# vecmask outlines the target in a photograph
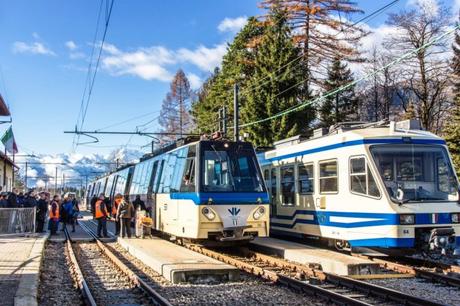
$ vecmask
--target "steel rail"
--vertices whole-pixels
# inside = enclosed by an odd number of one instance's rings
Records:
[[[83,222],[79,222],[79,224],[90,236],[94,238],[97,245],[100,249],[125,275],[127,275],[134,284],[146,292],[148,296],[152,299],[155,305],[164,306],[173,306],[168,300],[163,297],[143,280],[138,276],[127,266],[119,259],[117,258],[115,254],[108,249],[101,240],[97,238],[96,234]]]
[[[359,297],[373,296],[384,299],[407,305],[440,306],[441,304],[424,299],[406,294],[395,290],[369,283],[357,280],[347,277],[325,272],[312,268],[292,263],[281,259],[251,251],[249,255],[270,264],[275,267],[288,267],[292,271],[301,273],[300,278],[304,275],[308,275],[312,279],[324,283],[330,283],[336,286],[341,286],[363,293]],[[185,247],[194,251],[234,266],[249,273],[256,275],[268,280],[280,283],[285,285],[313,295],[324,298],[335,303],[349,305],[369,305],[368,303],[356,299],[356,295],[347,296],[320,286],[316,285],[264,268],[260,267],[218,252],[195,245],[185,245]]]
[[[410,261],[415,262],[415,265],[423,266],[426,262],[422,259],[418,259],[407,257],[405,257],[401,260],[409,262],[409,265],[385,259],[377,258],[369,255],[353,254],[353,256],[362,258],[367,259],[373,261],[377,263],[384,268],[402,273],[406,273],[411,274],[417,277],[422,278],[438,283],[460,288],[460,278],[458,278],[443,274],[442,272],[447,272],[458,273],[452,271],[458,266],[452,266],[441,263],[438,263],[430,261],[428,262],[430,266],[441,269],[442,273],[439,273],[435,271],[430,271],[417,267],[411,266]]]
[[[86,305],[91,306],[97,306],[94,298],[87,284],[73,250],[71,238],[66,227],[64,231],[65,232],[66,242],[66,247],[69,253],[70,260],[73,266],[74,271],[76,275],[77,281],[78,286],[81,292]]]

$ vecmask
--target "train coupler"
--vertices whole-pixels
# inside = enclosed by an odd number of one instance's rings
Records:
[[[429,247],[430,251],[434,251],[439,250],[442,255],[452,254],[458,253],[460,256],[460,251],[456,247],[456,241],[455,232],[453,228],[436,228],[431,230],[429,241]]]

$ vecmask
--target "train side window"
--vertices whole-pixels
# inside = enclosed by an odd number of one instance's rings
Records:
[[[281,183],[282,205],[285,206],[294,206],[295,192],[294,169],[294,166],[287,166],[281,168]]]
[[[319,162],[319,169],[320,193],[334,193],[338,192],[338,169],[337,160],[327,161]]]
[[[350,159],[350,187],[352,192],[365,195],[369,195],[375,197],[380,197],[380,192],[378,188],[377,184],[367,163],[365,157],[355,157]]]
[[[313,164],[298,164],[298,189],[300,194],[312,194],[314,191],[314,177]]]

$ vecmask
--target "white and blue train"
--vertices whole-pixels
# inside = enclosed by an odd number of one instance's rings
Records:
[[[445,141],[433,134],[420,129],[417,121],[366,124],[362,123],[337,125],[328,131],[322,129],[316,130],[313,137],[306,139],[295,137],[275,143],[275,148],[258,154],[265,181],[271,197],[271,232],[278,234],[322,238],[342,249],[358,247],[378,248],[386,251],[418,249],[446,252],[453,251],[460,242],[460,212],[458,182]]]
[[[139,163],[125,167],[98,179],[88,186],[87,201],[92,197],[103,193],[112,201],[115,194],[120,193],[132,201],[138,194],[152,212],[155,229],[180,239],[207,242],[241,242],[248,241],[255,237],[264,237],[269,235],[269,196],[266,190],[253,145],[247,142],[235,142],[224,140],[202,140],[187,138],[144,157]]]

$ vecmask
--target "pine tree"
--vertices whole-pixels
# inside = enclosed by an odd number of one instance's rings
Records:
[[[218,125],[217,120],[217,114],[219,109],[225,105],[227,108],[230,119],[233,112],[233,87],[236,82],[243,89],[247,87],[254,73],[254,59],[258,46],[256,42],[260,39],[265,30],[264,26],[255,17],[249,17],[247,23],[239,33],[235,37],[232,43],[228,46],[226,55],[223,58],[221,70],[216,69],[214,73],[203,85],[198,94],[198,99],[193,103],[192,112],[197,128],[198,132],[211,132],[216,131]],[[243,106],[246,102],[246,95],[243,90],[240,95],[240,105]]]
[[[454,104],[451,110],[451,114],[449,119],[447,120],[443,130],[444,137],[446,141],[453,160],[454,165],[457,172],[458,177],[460,177],[460,33],[457,31],[455,35],[455,39],[452,46],[453,52],[452,66],[451,67],[453,74],[453,78],[454,86],[453,90],[454,94]]]
[[[163,101],[160,113],[159,123],[161,127],[161,131],[165,133],[174,133],[178,135],[171,135],[163,137],[162,141],[171,141],[181,137],[185,134],[192,130],[192,119],[189,113],[189,110],[192,97],[192,92],[190,88],[190,84],[184,72],[180,69],[179,69],[170,84],[170,90]]]
[[[266,32],[259,42],[259,47],[256,54],[254,73],[247,95],[247,103],[242,107],[241,112],[243,122],[252,122],[269,117],[298,104],[299,89],[298,85],[303,76],[301,67],[292,61],[298,56],[300,51],[293,43],[290,30],[288,26],[285,11],[275,9],[267,22]],[[269,146],[275,141],[302,133],[302,128],[308,128],[314,116],[314,111],[310,107],[281,117],[247,127],[245,130],[249,132],[255,145]],[[275,75],[273,71],[283,71]]]
[[[358,120],[358,99],[355,95],[354,89],[354,85],[337,93],[326,97],[320,109],[321,119],[323,127],[327,127],[340,122],[354,121]],[[325,93],[333,91],[353,81],[352,73],[345,63],[342,63],[339,57],[337,56],[328,70],[328,79],[325,81],[323,86]]]

